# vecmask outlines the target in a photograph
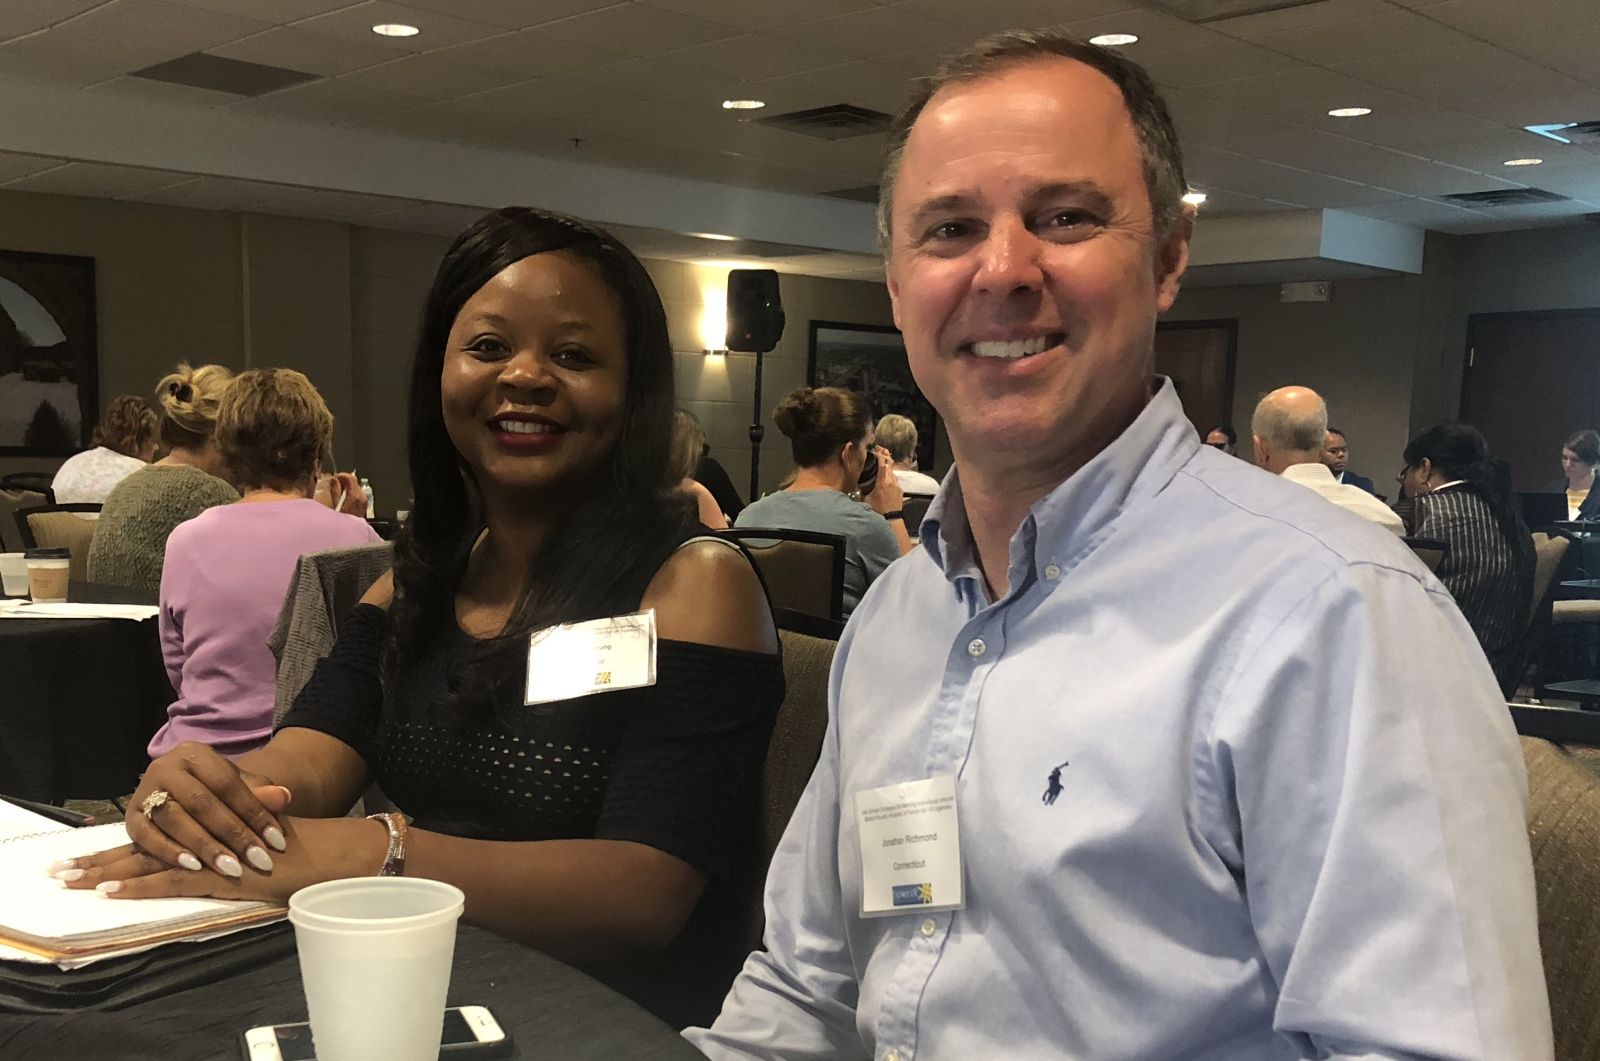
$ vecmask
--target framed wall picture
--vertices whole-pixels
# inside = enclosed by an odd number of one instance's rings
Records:
[[[0,250],[0,456],[65,456],[86,447],[98,414],[94,258]]]
[[[893,327],[822,321],[811,321],[807,376],[810,386],[836,386],[856,391],[867,398],[875,420],[892,412],[909,417],[918,429],[918,468],[933,475],[938,417],[933,407],[919,391],[912,376],[901,333]]]

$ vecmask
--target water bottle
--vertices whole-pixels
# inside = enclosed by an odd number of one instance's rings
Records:
[[[371,519],[376,519],[376,509],[373,488],[368,478],[362,477],[359,482],[362,490],[366,497],[366,518]]]

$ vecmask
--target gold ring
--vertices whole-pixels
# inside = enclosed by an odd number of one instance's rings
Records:
[[[151,819],[154,810],[168,802],[171,794],[166,790],[158,789],[152,791],[141,803],[139,809],[147,820]]]

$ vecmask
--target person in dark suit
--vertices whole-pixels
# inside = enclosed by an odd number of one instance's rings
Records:
[[[1410,499],[1408,529],[1413,536],[1445,542],[1449,549],[1435,573],[1452,595],[1483,648],[1504,689],[1522,676],[1508,673],[1531,601],[1535,554],[1532,538],[1511,498],[1508,467],[1491,459],[1485,439],[1474,427],[1460,423],[1441,423],[1421,433],[1406,448],[1400,482],[1402,497]]]
[[[1345,434],[1331,424],[1327,429],[1323,455],[1323,460],[1339,483],[1354,486],[1378,497],[1373,481],[1347,470],[1348,456],[1348,444]]]

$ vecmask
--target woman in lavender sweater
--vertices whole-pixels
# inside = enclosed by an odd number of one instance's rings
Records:
[[[216,439],[242,497],[235,503],[211,508],[177,527],[168,537],[160,593],[160,634],[167,673],[178,695],[147,751],[155,759],[186,739],[206,743],[230,758],[263,745],[271,735],[276,669],[267,641],[301,554],[371,543],[381,540],[362,519],[332,510],[312,497],[320,473],[319,454],[332,443],[333,417],[323,399],[303,373],[285,369],[250,370],[234,378],[218,409]]]

